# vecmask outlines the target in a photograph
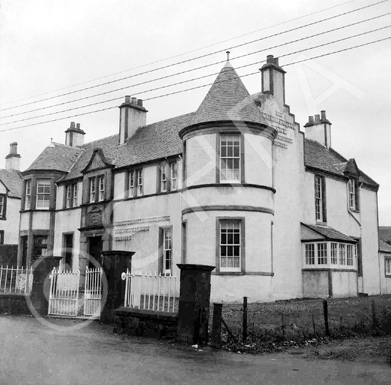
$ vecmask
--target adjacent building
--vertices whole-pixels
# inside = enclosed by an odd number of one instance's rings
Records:
[[[222,69],[198,109],[194,112],[147,125],[147,111],[142,100],[127,96],[119,109],[120,120],[118,129],[110,130],[112,135],[97,141],[84,143],[84,131],[72,122],[66,133],[65,144],[51,143],[23,174],[23,189],[20,221],[19,262],[28,265],[42,255],[60,255],[63,266],[84,271],[85,267],[99,262],[101,250],[134,251],[132,269],[178,275],[178,263],[215,265],[212,277],[212,300],[237,301],[246,295],[252,302],[304,297],[353,296],[359,293],[376,294],[380,292],[377,190],[380,186],[361,170],[354,159],[346,159],[332,147],[331,123],[324,112],[310,117],[303,133],[285,101],[285,71],[279,66],[278,59],[268,55],[266,64],[260,69],[259,93],[251,96],[229,61]],[[337,126],[336,134],[344,128]]]
[[[0,170],[0,245],[6,244],[11,245],[17,245],[19,237],[19,215],[22,190],[22,175],[19,170],[20,164],[20,156],[17,151],[17,142],[10,143],[10,151],[5,160],[5,168]]]

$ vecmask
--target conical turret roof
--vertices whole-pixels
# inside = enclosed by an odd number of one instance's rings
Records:
[[[206,96],[196,112],[191,124],[192,125],[208,122],[223,121],[241,121],[261,123],[264,124],[264,121],[257,107],[254,103],[249,93],[235,70],[228,61],[220,72]]]

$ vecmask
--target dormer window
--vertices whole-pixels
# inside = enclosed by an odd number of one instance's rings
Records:
[[[138,196],[142,196],[143,194],[143,178],[142,169],[138,169],[136,170],[132,170],[128,172],[128,189],[127,194],[128,198],[136,197]]]
[[[358,211],[358,205],[357,186],[357,181],[354,179],[349,179],[348,184],[348,201],[349,209],[354,211]]]
[[[95,177],[89,179],[89,201],[90,203],[94,203],[96,199],[96,182]]]
[[[105,197],[105,179],[103,175],[102,175],[98,177],[98,185],[99,189],[98,200],[99,202],[104,201]]]

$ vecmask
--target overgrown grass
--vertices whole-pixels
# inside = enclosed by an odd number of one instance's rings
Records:
[[[302,343],[306,344],[310,341],[319,341],[327,337],[326,335],[323,306],[323,299],[299,299],[298,300],[280,301],[269,303],[260,303],[248,304],[247,339],[243,342],[243,306],[239,304],[223,304],[223,318],[236,341],[248,346],[258,346],[288,345]],[[365,335],[374,335],[391,334],[391,295],[332,299],[327,299],[330,337],[335,338],[342,338]],[[232,344],[233,339],[223,325],[223,340],[225,344]]]

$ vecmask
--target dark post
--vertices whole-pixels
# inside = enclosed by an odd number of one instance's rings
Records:
[[[243,300],[243,332],[242,339],[243,337],[243,342],[245,342],[247,338],[247,297],[244,297]]]
[[[180,280],[180,294],[178,314],[178,323],[177,336],[179,340],[193,344],[206,344],[208,340],[208,327],[210,299],[210,287],[211,271],[216,267],[212,266],[191,264],[177,264],[181,271]]]
[[[113,250],[114,251],[106,251],[102,252],[102,266],[107,282],[106,286],[103,278],[103,294],[102,303],[101,320],[104,322],[109,323],[113,321],[114,317],[114,310],[121,306],[124,304],[125,289],[125,281],[122,281],[121,274],[128,269],[131,270],[131,262],[134,252]]]
[[[59,261],[62,257],[49,256],[51,257],[44,257],[37,260],[32,266],[33,270],[33,280],[31,297],[27,299],[27,303],[29,307],[32,312],[36,311],[40,315],[45,317],[48,313],[49,298],[50,284],[50,275],[54,267],[58,267]]]
[[[324,319],[325,325],[325,332],[326,336],[330,336],[329,326],[328,319],[328,305],[327,300],[323,300]]]
[[[379,325],[376,315],[376,305],[374,300],[371,301],[372,319],[372,325],[374,331]]]
[[[212,332],[212,337],[211,346],[215,348],[221,348],[221,334],[222,312],[222,303],[214,303],[213,306],[213,311]]]

